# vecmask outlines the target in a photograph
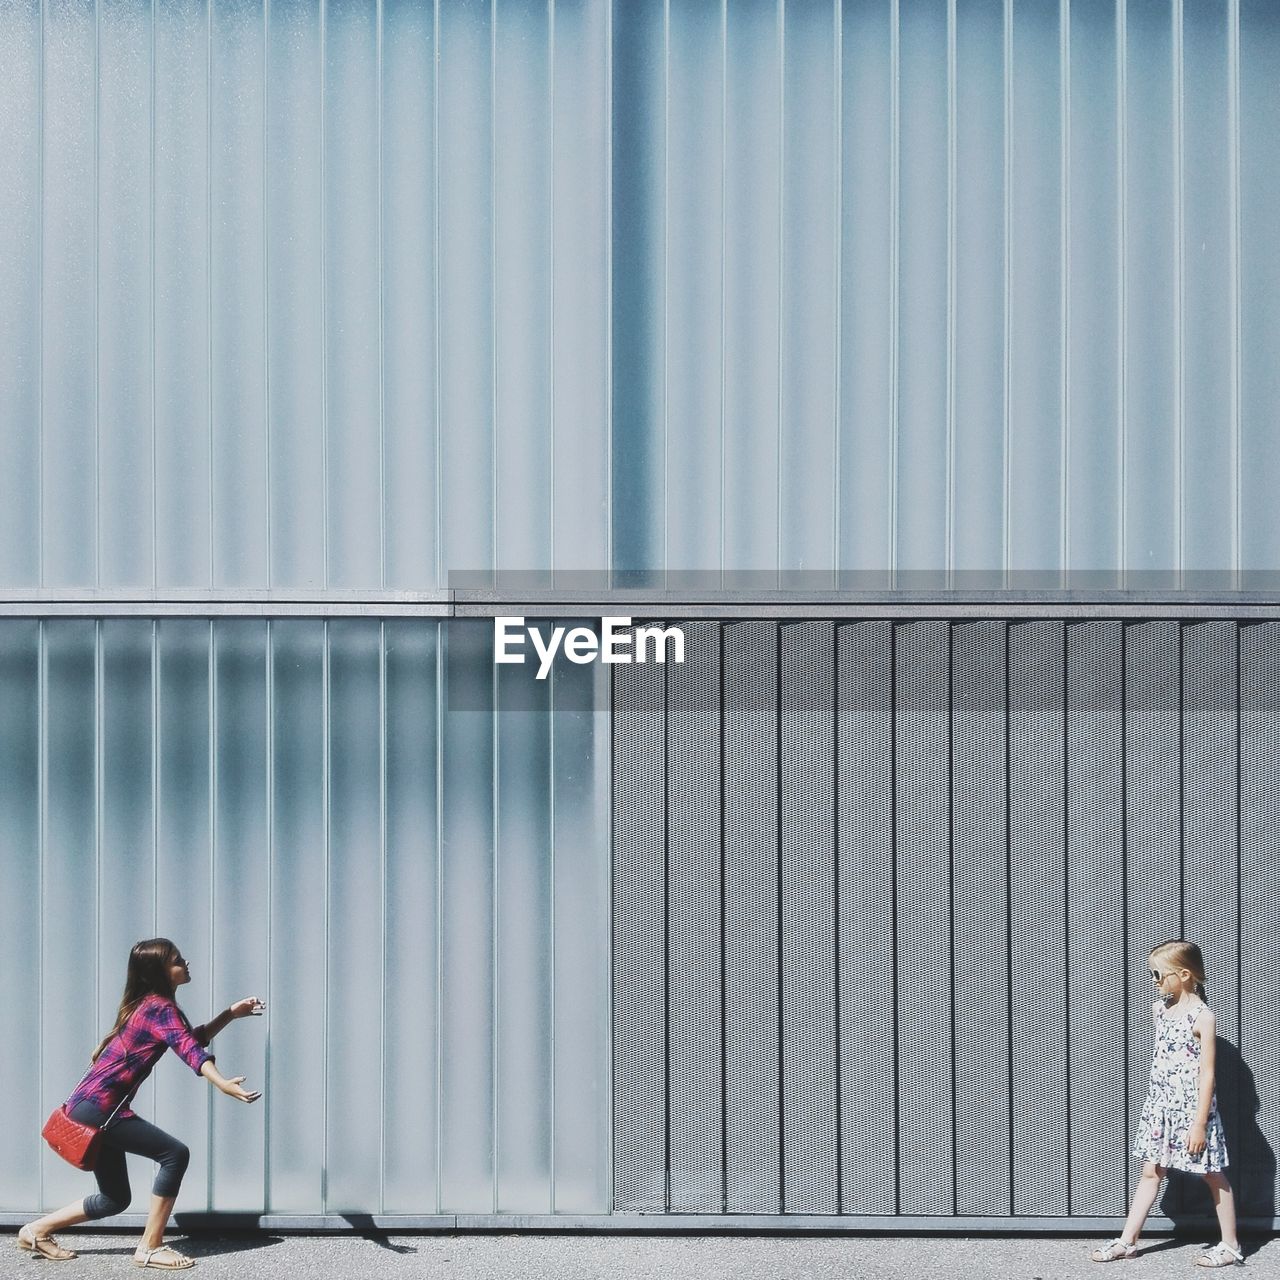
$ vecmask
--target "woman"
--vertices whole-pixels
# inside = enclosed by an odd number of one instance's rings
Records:
[[[266,1007],[255,997],[242,998],[205,1025],[193,1028],[174,1000],[177,987],[190,981],[189,965],[169,939],[158,938],[137,942],[130,954],[125,988],[115,1025],[94,1053],[90,1069],[67,1100],[66,1110],[75,1121],[103,1128],[95,1170],[99,1192],[23,1226],[18,1235],[18,1248],[50,1260],[66,1260],[77,1256],[52,1238],[55,1230],[124,1212],[131,1199],[125,1152],[144,1155],[159,1163],[144,1233],[133,1258],[135,1265],[160,1269],[186,1269],[195,1261],[163,1244],[163,1235],[190,1157],[186,1145],[135,1115],[127,1105],[167,1048],[172,1048],[187,1065],[226,1095],[252,1104],[261,1094],[242,1088],[244,1077],[223,1078],[205,1047],[231,1020],[262,1013]]]

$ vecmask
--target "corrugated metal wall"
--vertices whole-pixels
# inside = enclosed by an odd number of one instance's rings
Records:
[[[2,0],[0,41],[0,586],[429,589],[464,569],[1266,570],[1280,564],[1277,358],[1280,189],[1280,12],[1270,0],[890,0],[382,0],[175,0]]]
[[[251,991],[268,1000],[265,1022],[237,1023],[216,1041],[220,1062],[265,1090],[258,1108],[231,1107],[174,1062],[162,1063],[143,1098],[143,1114],[182,1136],[194,1152],[180,1207],[273,1214],[591,1213],[608,1210],[608,733],[592,669],[567,664],[539,684],[531,667],[493,667],[487,623],[420,621],[115,620],[0,621],[0,935],[5,941],[0,1076],[13,1106],[0,1171],[0,1214],[65,1203],[92,1185],[38,1142],[43,1116],[70,1092],[115,1013],[131,943],[159,932],[174,937],[190,960],[194,980],[179,996],[196,1022]],[[134,1186],[149,1186],[149,1165],[140,1161]]]
[[[643,1212],[1066,1218],[1123,1214],[1133,1174],[1129,1148],[1146,1091],[1152,1044],[1149,947],[1180,934],[1202,943],[1219,1031],[1218,1089],[1241,1214],[1271,1221],[1275,1214],[1280,1010],[1271,976],[1280,960],[1280,701],[1280,626],[1274,623],[1039,621],[688,622],[685,667],[619,666],[614,679],[615,1205]],[[1208,1211],[1208,1199],[1175,1183],[1161,1204],[1168,1215]]]

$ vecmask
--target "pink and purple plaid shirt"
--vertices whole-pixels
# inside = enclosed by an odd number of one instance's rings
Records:
[[[68,1111],[81,1101],[90,1102],[107,1116],[124,1097],[131,1096],[147,1077],[167,1048],[171,1048],[198,1075],[204,1062],[214,1058],[205,1048],[209,1038],[204,1025],[193,1028],[173,1000],[152,993],[145,997],[129,1016],[119,1033],[110,1040],[97,1060],[73,1091],[66,1103]],[[129,1118],[134,1114],[126,1104],[117,1114],[117,1119]]]

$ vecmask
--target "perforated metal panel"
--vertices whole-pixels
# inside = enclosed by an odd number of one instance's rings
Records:
[[[783,627],[781,639],[780,708],[780,871],[783,1183],[783,1212],[834,1213],[839,1211],[837,1008],[836,997],[835,808],[835,662],[833,625],[822,622],[805,622]]]
[[[1011,1035],[1012,1198],[1014,1215],[1057,1216],[1068,1212],[1067,1188],[1069,1151],[1066,1059],[1069,986],[1066,964],[1066,938],[1069,925],[1066,886],[1064,727],[1064,628],[1059,621],[1036,621],[1010,626],[1008,640],[1009,787]]]
[[[1008,751],[1007,683],[1004,624],[978,621],[954,628],[952,637],[953,723],[952,820],[954,891],[954,986],[956,1041],[956,1210],[968,1214],[1003,1214],[1011,1211],[1010,1123],[1010,1024],[1008,929],[1007,767]]]
[[[1068,1076],[1071,1090],[1070,1205],[1077,1214],[1121,1214],[1127,1207],[1131,1169],[1128,1157],[1129,1132],[1126,1111],[1126,1034],[1123,980],[1126,964],[1124,854],[1123,624],[1108,621],[1067,626],[1067,771],[1068,899],[1073,914],[1067,934],[1070,999],[1068,1014]]]
[[[781,1211],[780,1083],[777,1069],[780,1053],[779,998],[777,980],[778,932],[778,798],[777,630],[772,623],[744,622],[723,628],[724,694],[724,786],[725,1134],[726,1208],[729,1212],[776,1213]]]
[[[972,621],[687,622],[684,666],[619,668],[615,677],[615,1208],[620,1211],[1026,1218],[1096,1217],[1123,1213],[1136,1169],[1128,1153],[1147,1083],[1152,1045],[1149,947],[1181,933],[1202,944],[1219,1028],[1218,1093],[1243,1214],[1274,1216],[1280,1111],[1265,1084],[1277,1069],[1280,1005],[1266,976],[1280,961],[1280,626],[1266,622]],[[1207,1211],[1201,1187],[1171,1182],[1159,1206],[1174,1217]]]
[[[711,622],[685,625],[685,662],[668,668],[667,707],[668,777],[669,941],[670,1198],[672,1210],[686,1212],[720,1212],[723,1206],[723,1127],[722,1096],[723,1032],[720,820],[722,809],[721,788],[719,628]]]

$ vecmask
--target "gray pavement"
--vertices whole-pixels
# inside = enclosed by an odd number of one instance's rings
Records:
[[[278,1277],[282,1280],[316,1280],[320,1277],[429,1277],[433,1280],[513,1280],[547,1276],[565,1280],[784,1280],[885,1276],[913,1280],[960,1277],[1019,1277],[1028,1280],[1068,1280],[1100,1276],[1099,1265],[1088,1262],[1088,1252],[1098,1242],[1085,1238],[956,1238],[699,1236],[670,1237],[554,1234],[470,1235],[303,1235],[185,1236],[176,1232],[170,1240],[199,1261],[191,1279]],[[11,1239],[0,1259],[0,1276],[30,1279],[51,1270],[59,1278],[141,1275],[130,1263],[135,1236],[63,1233],[62,1242],[80,1253],[78,1260],[62,1264],[41,1264],[18,1252]],[[1148,1238],[1141,1259],[1121,1265],[1120,1280],[1136,1272],[1137,1280],[1204,1275],[1194,1264],[1198,1251],[1196,1241]],[[1249,1277],[1280,1275],[1280,1241],[1246,1241]]]

